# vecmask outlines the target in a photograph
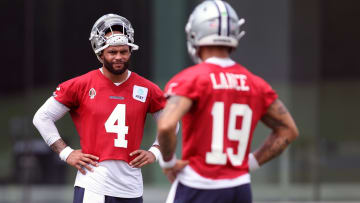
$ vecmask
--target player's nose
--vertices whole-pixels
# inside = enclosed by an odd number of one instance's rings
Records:
[[[119,52],[117,52],[115,56],[115,59],[122,59],[122,54]]]

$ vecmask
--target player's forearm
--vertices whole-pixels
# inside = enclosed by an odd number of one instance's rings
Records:
[[[158,128],[158,142],[160,146],[159,147],[160,150],[164,160],[166,161],[171,159],[176,147],[176,132],[177,118],[171,113],[175,106],[171,104],[168,104],[165,109],[157,120]]]
[[[159,122],[160,117],[163,112],[162,110],[159,111],[152,114],[152,115],[157,123]],[[159,146],[158,136],[157,134],[155,141],[153,142],[153,146],[157,146],[158,149],[160,149]],[[176,125],[176,135],[178,134],[180,126],[179,122],[177,122]]]
[[[163,156],[164,161],[167,161],[171,159],[175,151],[176,145],[176,133],[178,126],[179,121],[180,121],[184,114],[188,112],[192,105],[192,100],[188,98],[181,96],[175,96],[170,97],[167,101],[167,103],[158,121],[158,137],[160,146],[160,150]]]
[[[175,152],[176,146],[176,124],[175,127],[163,128],[159,128],[158,134],[158,138],[160,146],[160,150],[162,154],[164,160],[166,161],[170,160]]]
[[[60,139],[56,141],[51,145],[50,146],[51,149],[58,154],[60,154],[61,151],[67,147],[66,143],[60,138]]]
[[[278,132],[274,132],[268,136],[263,145],[257,150],[253,153],[260,166],[280,155],[297,136],[295,133],[290,130],[285,129]]]
[[[298,137],[299,133],[295,123],[287,109],[283,103],[278,99],[268,108],[267,112],[262,118],[263,123],[273,130],[272,134],[268,136],[263,145],[257,150],[253,153],[259,165],[261,165],[269,161],[279,155],[283,151],[284,151],[289,144]]]

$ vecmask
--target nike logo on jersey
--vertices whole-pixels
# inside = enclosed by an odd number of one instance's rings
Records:
[[[148,91],[148,88],[135,85],[134,84],[133,91],[133,99],[137,100],[138,101],[145,102],[146,100],[147,95]]]
[[[234,89],[238,91],[249,91],[250,89],[250,87],[246,85],[247,76],[242,74],[226,73],[221,72],[219,73],[210,73],[210,78],[212,82],[213,88],[214,89]]]

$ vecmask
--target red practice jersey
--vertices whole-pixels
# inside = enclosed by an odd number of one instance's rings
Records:
[[[248,156],[253,133],[258,122],[277,97],[277,95],[270,85],[261,78],[253,74],[242,66],[238,64],[225,68],[209,63],[204,62],[186,69],[173,77],[165,87],[165,91],[167,95],[176,95],[188,97],[193,100],[193,105],[189,112],[182,119],[183,130],[182,142],[183,140],[182,159],[190,161],[190,166],[199,174],[204,177],[212,179],[222,179],[235,178],[248,173]]]
[[[103,75],[99,69],[97,69],[78,77],[69,80],[59,85],[54,93],[55,99],[69,108],[71,116],[80,137],[80,143],[82,151],[100,157],[99,161],[108,160],[121,160],[129,162],[135,157],[128,156],[131,152],[140,148],[146,116],[147,113],[153,113],[159,111],[164,107],[165,102],[162,91],[158,86],[133,72],[128,79],[118,86]]]

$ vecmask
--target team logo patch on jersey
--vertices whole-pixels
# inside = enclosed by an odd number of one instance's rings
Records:
[[[89,95],[90,99],[94,99],[95,95],[96,97],[96,92],[94,88],[91,88],[89,91]]]
[[[147,95],[148,91],[148,88],[143,87],[135,85],[134,84],[133,93],[133,99],[143,102],[147,101],[146,100]]]

